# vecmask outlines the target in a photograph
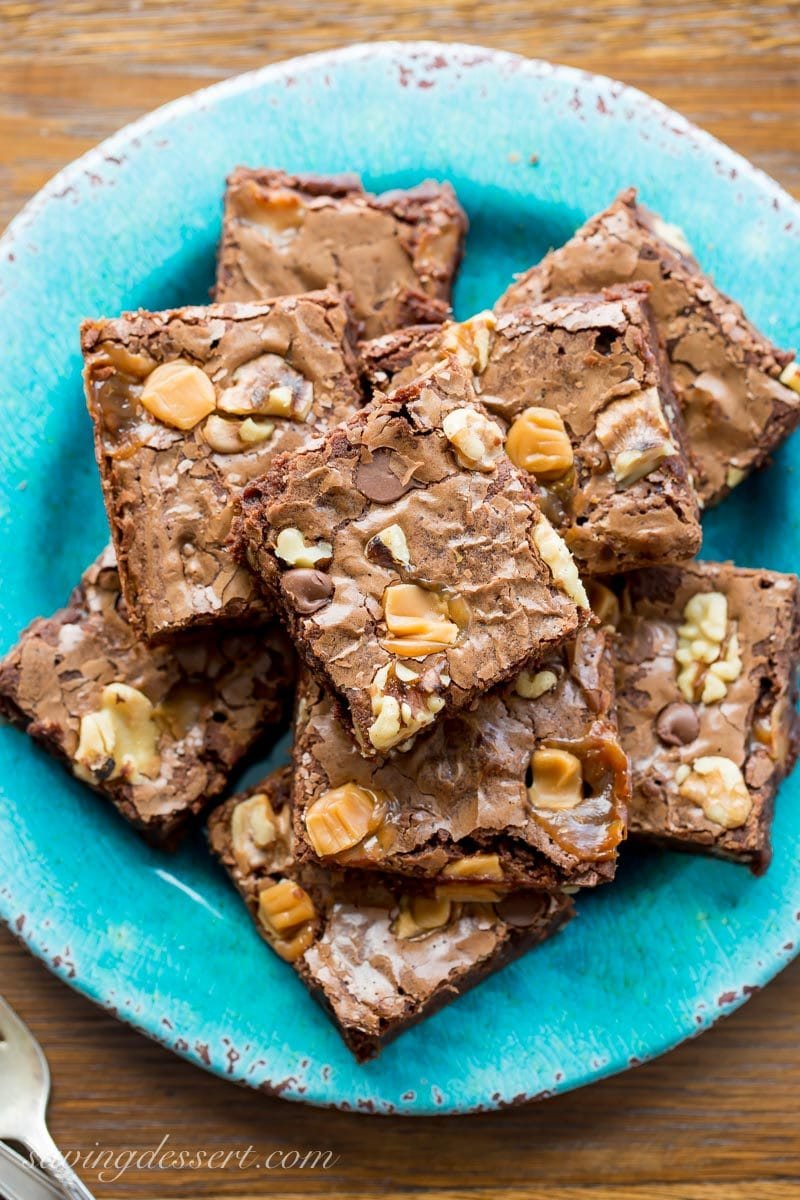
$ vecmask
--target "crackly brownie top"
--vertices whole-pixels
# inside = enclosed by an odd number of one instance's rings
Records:
[[[265,939],[282,958],[292,962],[306,983],[320,990],[355,1051],[363,1057],[375,1051],[360,1041],[379,1038],[391,1027],[412,1021],[445,983],[453,990],[477,968],[488,969],[493,959],[500,960],[507,943],[523,938],[529,942],[569,917],[569,899],[536,892],[502,898],[493,902],[460,900],[404,892],[403,881],[389,876],[326,870],[293,859],[289,796],[290,773],[285,767],[245,794],[231,798],[211,815],[209,826],[211,844],[243,894]]]
[[[219,615],[234,617],[258,613],[259,606],[250,574],[236,564],[226,549],[233,497],[249,480],[265,471],[276,455],[302,447],[332,425],[352,415],[360,403],[350,346],[347,308],[333,292],[322,292],[264,303],[129,314],[118,319],[86,322],[82,331],[88,405],[95,424],[97,451],[126,600],[135,626],[148,637]]]
[[[353,723],[362,751],[369,754],[401,743],[448,705],[457,708],[574,634],[589,618],[586,596],[569,552],[538,507],[535,484],[503,455],[501,431],[478,406],[468,375],[452,358],[413,385],[373,405],[356,418],[332,431],[319,446],[277,463],[268,476],[244,489],[237,532],[249,563],[278,594],[303,655],[317,676],[329,682]]]
[[[330,697],[305,674],[301,682],[295,732],[294,810],[298,855],[326,862],[500,886],[590,884],[612,877],[617,846],[625,834],[628,769],[613,720],[614,686],[605,630],[588,628],[567,648],[554,653],[539,666],[479,700],[474,708],[445,716],[430,733],[420,734],[412,748],[379,761],[363,759],[338,721]]]
[[[682,427],[646,303],[647,286],[610,289],[601,294],[579,295],[519,307],[495,317],[486,312],[466,322],[401,331],[361,345],[361,366],[374,385],[403,384],[448,350],[456,353],[464,366],[472,370],[480,400],[503,425],[506,450],[516,465],[532,473],[542,489],[544,507],[582,565],[592,573],[609,573],[694,555],[701,542],[697,503],[682,451]]]
[[[14,649],[0,662],[0,710],[65,759],[77,777],[107,793],[130,819],[159,835],[161,825],[169,833],[174,816],[188,814],[222,789],[235,762],[271,724],[279,725],[293,678],[292,655],[284,635],[272,625],[249,635],[186,637],[168,646],[148,647],[135,639],[127,621],[112,550],[108,550],[87,570],[66,607],[50,618],[34,620]]]
[[[619,724],[623,742],[631,760],[633,779],[631,829],[665,835],[682,832],[707,835],[733,847],[758,841],[763,808],[794,758],[796,669],[799,648],[798,581],[795,576],[698,561],[684,566],[642,571],[629,577],[623,600],[623,616],[616,643]]]
[[[218,300],[250,300],[310,290],[332,284],[352,295],[355,314],[363,335],[370,337],[415,321],[440,321],[447,315],[453,279],[461,254],[467,220],[450,185],[429,180],[411,189],[390,191],[377,196],[365,192],[356,176],[321,177],[289,174],[278,170],[238,168],[228,179],[216,295]]]
[[[697,264],[682,232],[637,203],[634,189],[623,192],[608,209],[588,221],[564,246],[552,252],[510,286],[498,304],[500,309],[640,279],[651,283],[650,302],[670,359],[673,381],[687,428],[688,440],[695,462],[699,495],[705,504],[716,502],[768,454],[800,421],[800,370],[789,364],[792,356],[775,348],[747,319],[740,307],[717,289]]]

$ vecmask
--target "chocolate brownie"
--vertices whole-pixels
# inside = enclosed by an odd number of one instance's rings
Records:
[[[800,652],[800,582],[795,576],[698,561],[684,566],[642,571],[629,576],[623,598],[623,615],[616,643],[619,724],[623,743],[631,759],[633,781],[630,832],[684,849],[713,854],[749,864],[756,873],[765,870],[770,858],[770,830],[775,791],[795,760],[798,732],[796,671]]]
[[[284,634],[274,625],[250,634],[188,635],[173,644],[149,648],[136,639],[128,622],[113,554],[109,548],[87,571],[65,607],[50,618],[36,619],[0,664],[0,712],[59,758],[79,778],[103,794],[151,843],[173,845],[193,815],[223,789],[235,764],[257,743],[265,750],[281,731],[294,679],[294,658]]]
[[[319,680],[331,689],[364,754],[373,755],[403,743],[444,711],[460,708],[572,636],[591,619],[585,592],[566,546],[539,509],[535,482],[503,455],[501,430],[477,405],[469,375],[451,358],[420,381],[373,405],[307,451],[278,461],[268,475],[245,488],[235,531],[243,555],[279,602],[301,654]]]
[[[479,700],[474,708],[445,717],[432,731],[420,734],[411,749],[379,761],[363,759],[337,718],[331,699],[306,673],[301,676],[295,731],[293,797],[297,854],[302,860],[425,877],[457,890],[465,882],[507,887],[590,886],[613,879],[618,845],[625,836],[629,773],[615,723],[613,669],[604,628],[583,629],[571,645],[551,655],[544,663]]]
[[[651,283],[650,302],[669,357],[674,388],[683,413],[695,469],[695,481],[701,502],[707,506],[719,501],[751,471],[762,464],[800,420],[800,371],[791,354],[776,349],[747,319],[740,306],[717,289],[695,260],[682,232],[636,202],[636,190],[628,188],[601,214],[590,219],[564,246],[552,252],[510,286],[498,304],[500,310],[639,279]]]
[[[534,891],[499,896],[491,901],[409,892],[398,878],[350,871],[328,871],[293,859],[289,798],[289,771],[285,768],[267,777],[259,786],[226,802],[210,816],[209,831],[212,850],[221,860],[246,903],[261,936],[295,971],[334,1021],[344,1041],[360,1062],[374,1057],[387,1042],[561,928],[573,915],[569,897]]]
[[[691,558],[702,543],[698,506],[683,454],[683,428],[647,302],[647,284],[519,307],[499,315],[481,314],[466,323],[404,331],[361,345],[361,366],[374,386],[394,386],[407,382],[448,349],[473,371],[480,399],[506,433],[505,449],[516,465],[533,473],[542,490],[544,507],[583,569],[594,575]]]
[[[408,190],[395,190],[375,196],[365,192],[358,177],[351,175],[327,177],[288,174],[279,170],[238,168],[228,179],[216,291],[217,300],[249,301],[311,290],[332,284],[352,295],[356,318],[363,336],[372,337],[397,327],[422,321],[439,321],[448,315],[452,284],[461,256],[467,221],[450,184],[427,181]]]
[[[246,482],[263,472],[279,453],[299,448],[358,409],[361,398],[355,377],[346,306],[334,292],[321,292],[259,304],[185,308],[162,313],[132,313],[113,320],[87,321],[82,328],[87,403],[94,422],[96,451],[129,617],[139,637],[154,638],[196,625],[262,617],[265,609],[249,573],[236,564],[226,548],[233,497]]]

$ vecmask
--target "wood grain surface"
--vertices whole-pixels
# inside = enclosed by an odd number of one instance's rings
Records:
[[[166,1148],[231,1155],[228,1165],[195,1169],[129,1167],[118,1179],[91,1166],[82,1173],[98,1197],[300,1197],[321,1194],[392,1198],[420,1194],[440,1200],[744,1200],[796,1200],[800,1195],[800,962],[791,967],[764,992],[710,1033],[655,1062],[587,1090],[522,1109],[484,1116],[417,1121],[318,1112],[246,1092],[200,1072],[114,1021],[68,990],[2,932],[0,939],[0,989],[30,1024],[46,1049],[54,1075],[51,1130],[64,1149],[110,1156]],[[0,0],[0,225],[57,169],[127,121],[205,83],[294,54],[362,40],[426,37],[477,42],[568,63],[617,77],[645,89],[715,133],[800,195],[800,6],[796,3],[704,2],[700,0],[489,0],[434,4],[420,0],[282,0],[116,0]],[[231,1154],[250,1147],[261,1163],[273,1152],[329,1151],[338,1161],[328,1169],[238,1167]]]

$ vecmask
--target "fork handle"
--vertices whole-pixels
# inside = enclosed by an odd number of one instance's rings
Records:
[[[66,1161],[47,1130],[44,1126],[36,1131],[36,1141],[29,1144],[28,1148],[35,1157],[41,1167],[58,1186],[67,1200],[96,1200]]]

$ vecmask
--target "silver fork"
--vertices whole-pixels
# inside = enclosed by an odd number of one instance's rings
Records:
[[[43,1051],[27,1027],[5,1000],[0,996],[0,1139],[21,1143],[58,1185],[68,1200],[93,1200],[92,1196],[65,1160],[50,1136],[45,1118],[50,1089],[49,1069]]]

